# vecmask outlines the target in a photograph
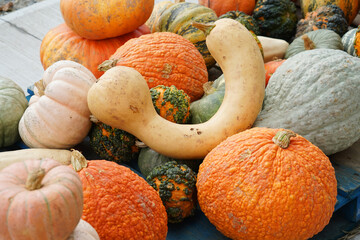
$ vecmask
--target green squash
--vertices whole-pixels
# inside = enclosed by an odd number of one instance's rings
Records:
[[[215,64],[215,61],[208,50],[205,41],[206,37],[204,32],[193,26],[192,27],[192,22],[207,23],[211,23],[215,22],[218,18],[215,12],[211,9],[207,7],[198,4],[187,2],[180,2],[172,5],[162,12],[155,23],[153,23],[154,27],[154,31],[159,32],[172,32],[180,35],[187,39],[194,44],[199,51],[202,55],[205,61],[207,67],[209,68]]]
[[[220,16],[219,15],[219,19],[225,18],[229,18],[237,21],[244,25],[248,30],[252,32],[256,35],[260,35],[261,34],[260,29],[257,23],[253,17],[243,12],[236,10],[234,11],[230,11]]]
[[[149,174],[146,179],[149,184],[157,191],[166,209],[169,223],[177,223],[182,222],[185,218],[193,215],[196,207],[196,173],[190,169],[187,165],[178,163],[175,161],[172,161],[156,166]]]
[[[344,50],[343,45],[340,36],[335,32],[331,30],[325,29],[320,29],[318,30],[309,32],[301,36],[296,38],[288,47],[285,54],[286,59],[299,53],[303,51],[321,48],[333,49]]]
[[[258,24],[261,32],[261,35],[274,38],[281,39],[286,41],[290,41],[294,37],[296,30],[297,21],[296,11],[296,7],[294,3],[290,0],[258,0],[256,4],[252,15]]]
[[[137,160],[140,150],[136,145],[136,137],[127,132],[120,129],[114,128],[101,122],[93,123],[92,127],[89,133],[89,144],[93,151],[103,159],[120,163],[126,163]]]
[[[214,82],[208,82],[204,84],[204,94],[202,98],[191,103],[190,106],[191,123],[194,124],[202,123],[207,121],[216,113],[220,106],[223,100],[225,92],[225,80],[223,75],[219,76]]]
[[[24,112],[28,105],[28,102],[23,91],[20,86],[10,79],[4,77],[0,77],[0,147],[7,147],[17,142],[20,138],[18,130],[18,124]]]
[[[265,91],[265,96],[263,104],[263,108],[259,114],[253,126],[258,127],[281,128],[289,129],[304,137],[318,147],[327,155],[331,154],[344,150],[360,139],[360,77],[360,59],[347,54],[345,51],[330,49],[313,49],[315,50],[301,52],[286,60],[275,72]]]
[[[355,28],[348,31],[342,36],[342,43],[344,47],[344,51],[345,51],[351,55],[353,56],[360,57],[360,27],[356,28]]]
[[[199,166],[202,161],[203,160],[195,159],[176,159],[168,157],[159,153],[148,147],[144,147],[146,148],[141,148],[140,153],[138,157],[138,165],[139,169],[143,176],[147,177],[154,167],[163,164],[167,162],[174,161],[178,162],[180,164],[184,164],[191,168],[194,172],[198,172]]]
[[[342,10],[338,6],[334,5],[325,5],[327,6],[322,6],[313,11],[306,14],[305,18],[300,20],[297,24],[296,32],[295,37],[298,37],[308,32],[313,31],[320,29],[325,29],[332,30],[341,36],[346,32],[348,28],[348,24],[346,20],[345,16]]]

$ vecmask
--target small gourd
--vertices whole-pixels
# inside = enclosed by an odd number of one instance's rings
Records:
[[[254,127],[285,128],[293,131],[301,135],[318,147],[327,155],[331,154],[344,150],[360,139],[360,78],[358,77],[360,73],[360,59],[352,56],[342,50],[328,49],[321,48],[308,51],[303,51],[286,60],[274,73],[271,80],[266,88],[266,93],[262,109],[254,123]]]
[[[0,133],[0,148],[5,147],[12,145],[20,139],[18,128],[18,124],[25,110],[29,106],[26,98],[24,92],[19,85],[12,80],[4,77],[0,77]]]
[[[98,234],[94,228],[87,222],[81,219],[80,220],[78,224],[73,232],[67,239],[68,240],[100,240],[100,238]]]
[[[288,47],[285,54],[286,59],[294,55],[303,51],[321,48],[333,49],[344,50],[343,45],[340,36],[335,32],[331,30],[325,29],[320,29],[315,31],[311,31],[301,36],[296,38]]]
[[[150,92],[153,104],[158,114],[164,118],[172,122],[177,123],[186,123],[189,121],[190,109],[190,97],[182,90],[177,89],[174,85],[169,86],[159,85],[152,88],[151,87]]]
[[[345,33],[342,38],[342,43],[346,52],[353,56],[359,57],[360,55],[360,33],[359,29],[360,29],[359,27],[350,30]]]
[[[196,202],[196,173],[191,170],[186,164],[179,164],[175,161],[170,161],[154,167],[147,177],[146,180],[158,193],[166,209],[169,223],[177,223],[183,221],[185,218],[193,215],[195,210]]]

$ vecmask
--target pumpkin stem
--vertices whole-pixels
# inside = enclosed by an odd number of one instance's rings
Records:
[[[209,35],[211,31],[215,26],[215,24],[208,24],[196,22],[192,22],[191,25],[195,27],[204,32],[205,36]]]
[[[175,0],[175,3],[185,2],[185,0]]]
[[[30,172],[28,176],[25,184],[25,188],[30,191],[36,190],[41,188],[42,186],[41,182],[45,175],[45,171],[43,168],[39,168],[39,169],[34,170]]]
[[[82,169],[87,167],[88,166],[88,162],[84,156],[77,150],[73,149],[71,149],[71,164],[74,170],[77,172],[81,171]]]
[[[213,86],[212,88],[213,82],[214,81],[209,81],[205,83],[204,82],[203,87],[205,97],[207,95],[209,95],[215,92],[216,90]]]
[[[104,72],[115,66],[116,66],[118,60],[116,59],[112,59],[114,60],[106,60],[102,63],[99,65],[98,66],[98,71],[104,71]]]
[[[304,42],[304,46],[305,50],[311,50],[316,48],[316,46],[314,42],[309,38],[307,34],[305,34],[300,37],[302,38]]]
[[[135,143],[136,146],[140,148],[144,148],[148,147],[146,144],[141,141],[136,140]]]
[[[286,149],[289,145],[290,143],[290,139],[291,137],[295,137],[296,135],[295,133],[289,130],[281,130],[276,133],[272,140],[274,143],[282,148]]]
[[[91,114],[90,117],[90,121],[94,123],[99,123],[100,122],[95,116]]]
[[[43,80],[42,79],[34,83],[34,86],[37,88],[39,96],[43,96],[44,94],[45,88],[43,84]]]

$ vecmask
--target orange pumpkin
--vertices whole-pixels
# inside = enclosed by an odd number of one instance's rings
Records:
[[[202,5],[208,7],[212,9],[216,12],[217,16],[220,16],[230,11],[234,11],[236,10],[241,11],[247,14],[248,15],[252,15],[253,11],[255,7],[255,0],[226,0],[228,1],[220,0],[201,0],[197,1]]]
[[[183,37],[177,34],[169,32],[154,32],[156,33],[147,34],[137,38],[131,39],[123,45],[110,57],[110,61],[106,61],[99,68],[106,70],[113,66],[125,66],[133,68],[139,72],[145,79],[150,89],[159,85],[169,86],[174,85],[177,89],[182,90],[189,96],[191,101],[199,99],[204,93],[202,86],[208,79],[208,74],[204,59],[201,54],[191,42]]]
[[[40,160],[27,160],[10,165],[0,171],[0,239],[4,240],[21,239],[39,239],[43,240],[66,239],[73,232],[81,218],[83,207],[83,196],[81,180],[74,170],[67,167],[52,159],[44,159]]]
[[[101,40],[91,40],[81,37],[74,32],[64,23],[52,29],[44,36],[40,48],[40,59],[44,69],[45,70],[54,63],[61,60],[69,60],[77,62],[81,64],[90,70],[97,79],[104,73],[97,69],[98,65],[107,59],[122,45],[127,41],[132,38],[138,37],[144,34],[150,33],[149,28],[144,24],[134,31],[117,37]]]
[[[96,230],[99,235],[101,240],[128,239],[138,239],[151,240],[155,239],[159,240],[166,239],[167,231],[167,213],[160,197],[156,191],[141,177],[126,167],[119,165],[114,162],[103,160],[94,160],[88,161],[77,151],[78,155],[72,159],[72,166],[78,173],[83,184],[84,204],[82,219],[89,223]]]
[[[272,75],[280,65],[284,62],[285,62],[285,59],[276,59],[265,63],[264,65],[265,69],[265,86],[267,86],[270,79]]]
[[[120,36],[133,31],[145,23],[150,16],[154,6],[154,0],[140,0],[136,1],[126,0],[60,0],[60,9],[63,17],[67,25],[76,33],[80,36],[85,38],[98,40]]]
[[[303,240],[308,239],[320,231],[328,224],[334,210],[337,193],[337,184],[334,170],[327,156],[317,147],[304,138],[288,130],[264,128],[251,128],[230,137],[221,143],[208,154],[200,166],[198,174],[197,187],[199,204],[202,210],[211,222],[225,235],[233,239],[245,239],[249,240],[268,239],[285,239],[290,240],[294,239]]]

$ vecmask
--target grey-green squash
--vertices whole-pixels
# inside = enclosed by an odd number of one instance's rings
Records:
[[[342,50],[344,49],[340,35],[335,32],[331,30],[325,29],[318,29],[320,30],[313,31],[306,33],[301,36],[297,37],[288,47],[285,54],[286,59],[294,55],[303,51],[319,48],[337,49]]]
[[[24,93],[20,86],[10,79],[0,76],[0,147],[7,147],[17,142],[20,138],[18,130],[18,124],[24,112],[28,105],[28,103]]]
[[[148,147],[144,147],[146,148],[141,148],[140,153],[138,157],[138,166],[140,171],[145,178],[146,178],[153,168],[159,165],[164,164],[171,161],[175,161],[179,163],[180,164],[184,164],[191,168],[194,172],[197,172],[202,161],[202,159],[175,159],[161,154]]]
[[[345,51],[351,55],[354,56],[359,57],[360,55],[360,27],[356,28],[355,28],[348,31],[342,36],[342,43],[344,47],[344,51]]]
[[[212,82],[208,82],[203,85],[204,90],[204,94],[202,98],[191,103],[190,106],[191,123],[194,124],[202,123],[207,121],[216,113],[220,106],[223,100],[225,92],[225,82],[224,75],[220,75],[216,80]]]
[[[345,51],[330,49],[313,49],[315,50],[301,52],[286,60],[275,72],[265,91],[265,96],[262,109],[257,118],[253,126],[258,127],[281,128],[289,129],[301,135],[317,146],[327,155],[335,153],[346,149],[360,139],[360,77],[360,59],[347,54]]]

